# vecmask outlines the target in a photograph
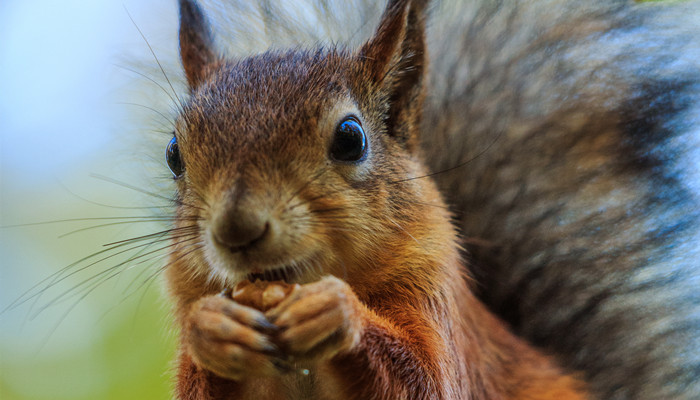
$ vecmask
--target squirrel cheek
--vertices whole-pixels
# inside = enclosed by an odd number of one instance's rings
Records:
[[[340,164],[335,166],[343,176],[346,179],[352,184],[356,185],[361,183],[367,179],[369,175],[373,168],[372,163],[371,155],[368,149],[368,153],[365,157],[365,161],[361,163],[357,164]]]

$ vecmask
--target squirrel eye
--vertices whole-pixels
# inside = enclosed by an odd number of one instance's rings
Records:
[[[182,174],[184,170],[184,166],[180,154],[177,140],[174,136],[166,147],[166,160],[169,168],[173,174],[175,178],[179,178]]]
[[[356,162],[362,160],[366,154],[367,140],[365,133],[360,123],[356,117],[350,116],[341,121],[337,127],[334,136],[330,149],[330,153],[333,159],[337,161],[348,162]]]

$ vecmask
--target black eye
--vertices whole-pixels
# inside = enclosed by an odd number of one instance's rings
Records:
[[[362,160],[366,154],[367,142],[365,133],[359,121],[355,117],[351,116],[346,118],[337,126],[331,146],[330,153],[334,160],[346,162],[354,162]]]
[[[166,151],[166,160],[169,167],[175,178],[179,178],[182,174],[184,170],[184,166],[180,154],[177,140],[174,136],[167,146]]]

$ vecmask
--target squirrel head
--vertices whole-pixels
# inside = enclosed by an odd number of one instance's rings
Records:
[[[194,268],[232,283],[246,278],[281,279],[302,282],[324,275],[378,277],[385,262],[426,252],[425,248],[449,246],[436,233],[452,231],[437,190],[429,179],[410,179],[425,175],[418,144],[425,71],[424,2],[405,0],[390,1],[374,36],[356,51],[333,48],[310,50],[270,51],[244,59],[232,60],[217,56],[206,16],[193,0],[180,0],[180,51],[191,95],[177,118],[175,136],[168,149],[168,160],[178,185],[178,227],[198,230],[198,244],[178,243],[173,258],[184,260],[174,268]]]

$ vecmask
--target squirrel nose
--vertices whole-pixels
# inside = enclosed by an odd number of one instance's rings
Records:
[[[266,218],[259,213],[249,210],[234,210],[224,213],[216,218],[212,227],[212,234],[216,242],[234,252],[246,250],[262,240],[268,233],[270,225]]]

